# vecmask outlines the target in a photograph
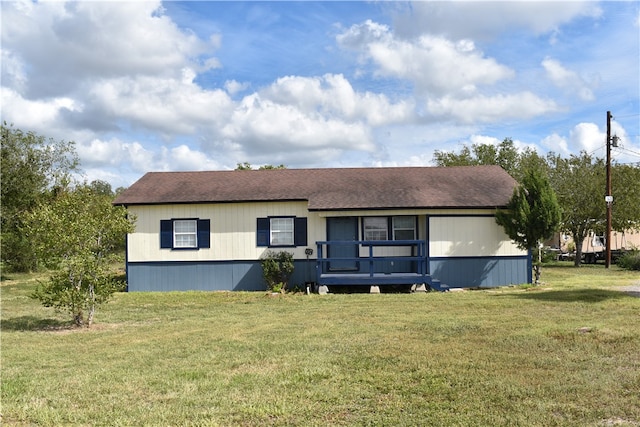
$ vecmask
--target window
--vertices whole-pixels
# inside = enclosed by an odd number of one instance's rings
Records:
[[[284,247],[303,246],[307,246],[307,218],[301,217],[269,217],[267,218],[257,218],[257,246],[262,247],[273,247],[280,246]]]
[[[392,217],[362,217],[363,240],[371,241],[390,240],[415,240],[417,237],[416,226],[417,222],[415,216],[396,216]]]
[[[374,241],[377,240],[388,240],[388,217],[363,217],[363,228],[364,240]]]
[[[393,226],[393,240],[416,240],[416,217],[412,216],[399,216],[392,218]]]
[[[197,224],[196,220],[177,220],[173,222],[174,248],[197,248]]]
[[[292,246],[294,243],[294,218],[272,218],[270,222],[270,241],[272,246]]]
[[[160,220],[160,247],[164,249],[187,249],[196,250],[210,247],[210,219],[199,219],[182,219]]]

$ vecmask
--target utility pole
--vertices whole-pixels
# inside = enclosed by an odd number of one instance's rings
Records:
[[[611,112],[607,110],[606,149],[606,186],[605,201],[607,205],[606,220],[605,253],[605,268],[609,268],[611,263],[611,243],[610,239],[612,228],[612,206],[613,200],[611,178],[611,146],[617,147],[617,143],[618,137],[616,136],[611,137]]]

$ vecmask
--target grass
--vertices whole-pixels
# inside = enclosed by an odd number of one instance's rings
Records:
[[[640,281],[638,273],[592,266],[577,269],[559,264],[542,269],[543,286],[460,292],[419,294],[267,295],[263,293],[186,292],[182,293],[121,293],[99,309],[92,329],[73,329],[66,318],[28,298],[38,276],[8,276],[2,283],[1,337],[2,341],[2,424],[7,425],[213,426],[242,425],[352,425],[531,426],[640,425],[640,299],[616,290]]]

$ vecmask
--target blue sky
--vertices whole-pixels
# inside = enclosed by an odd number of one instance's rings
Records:
[[[584,151],[604,157],[606,110],[614,113],[613,132],[621,137],[620,148],[613,150],[616,162],[640,163],[640,3],[636,1],[504,2],[209,2],[155,1],[133,2],[20,2],[2,2],[2,120],[55,139],[75,140],[86,180],[103,179],[115,186],[128,186],[148,171],[234,169],[237,163],[284,164],[291,168],[432,165],[435,150],[458,151],[464,144],[497,143],[510,136],[520,148],[531,147],[543,154],[551,150],[566,156]]]

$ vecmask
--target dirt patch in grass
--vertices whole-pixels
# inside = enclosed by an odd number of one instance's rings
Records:
[[[637,297],[640,297],[640,282],[639,280],[636,284],[629,286],[621,287],[617,289],[629,295]]]

